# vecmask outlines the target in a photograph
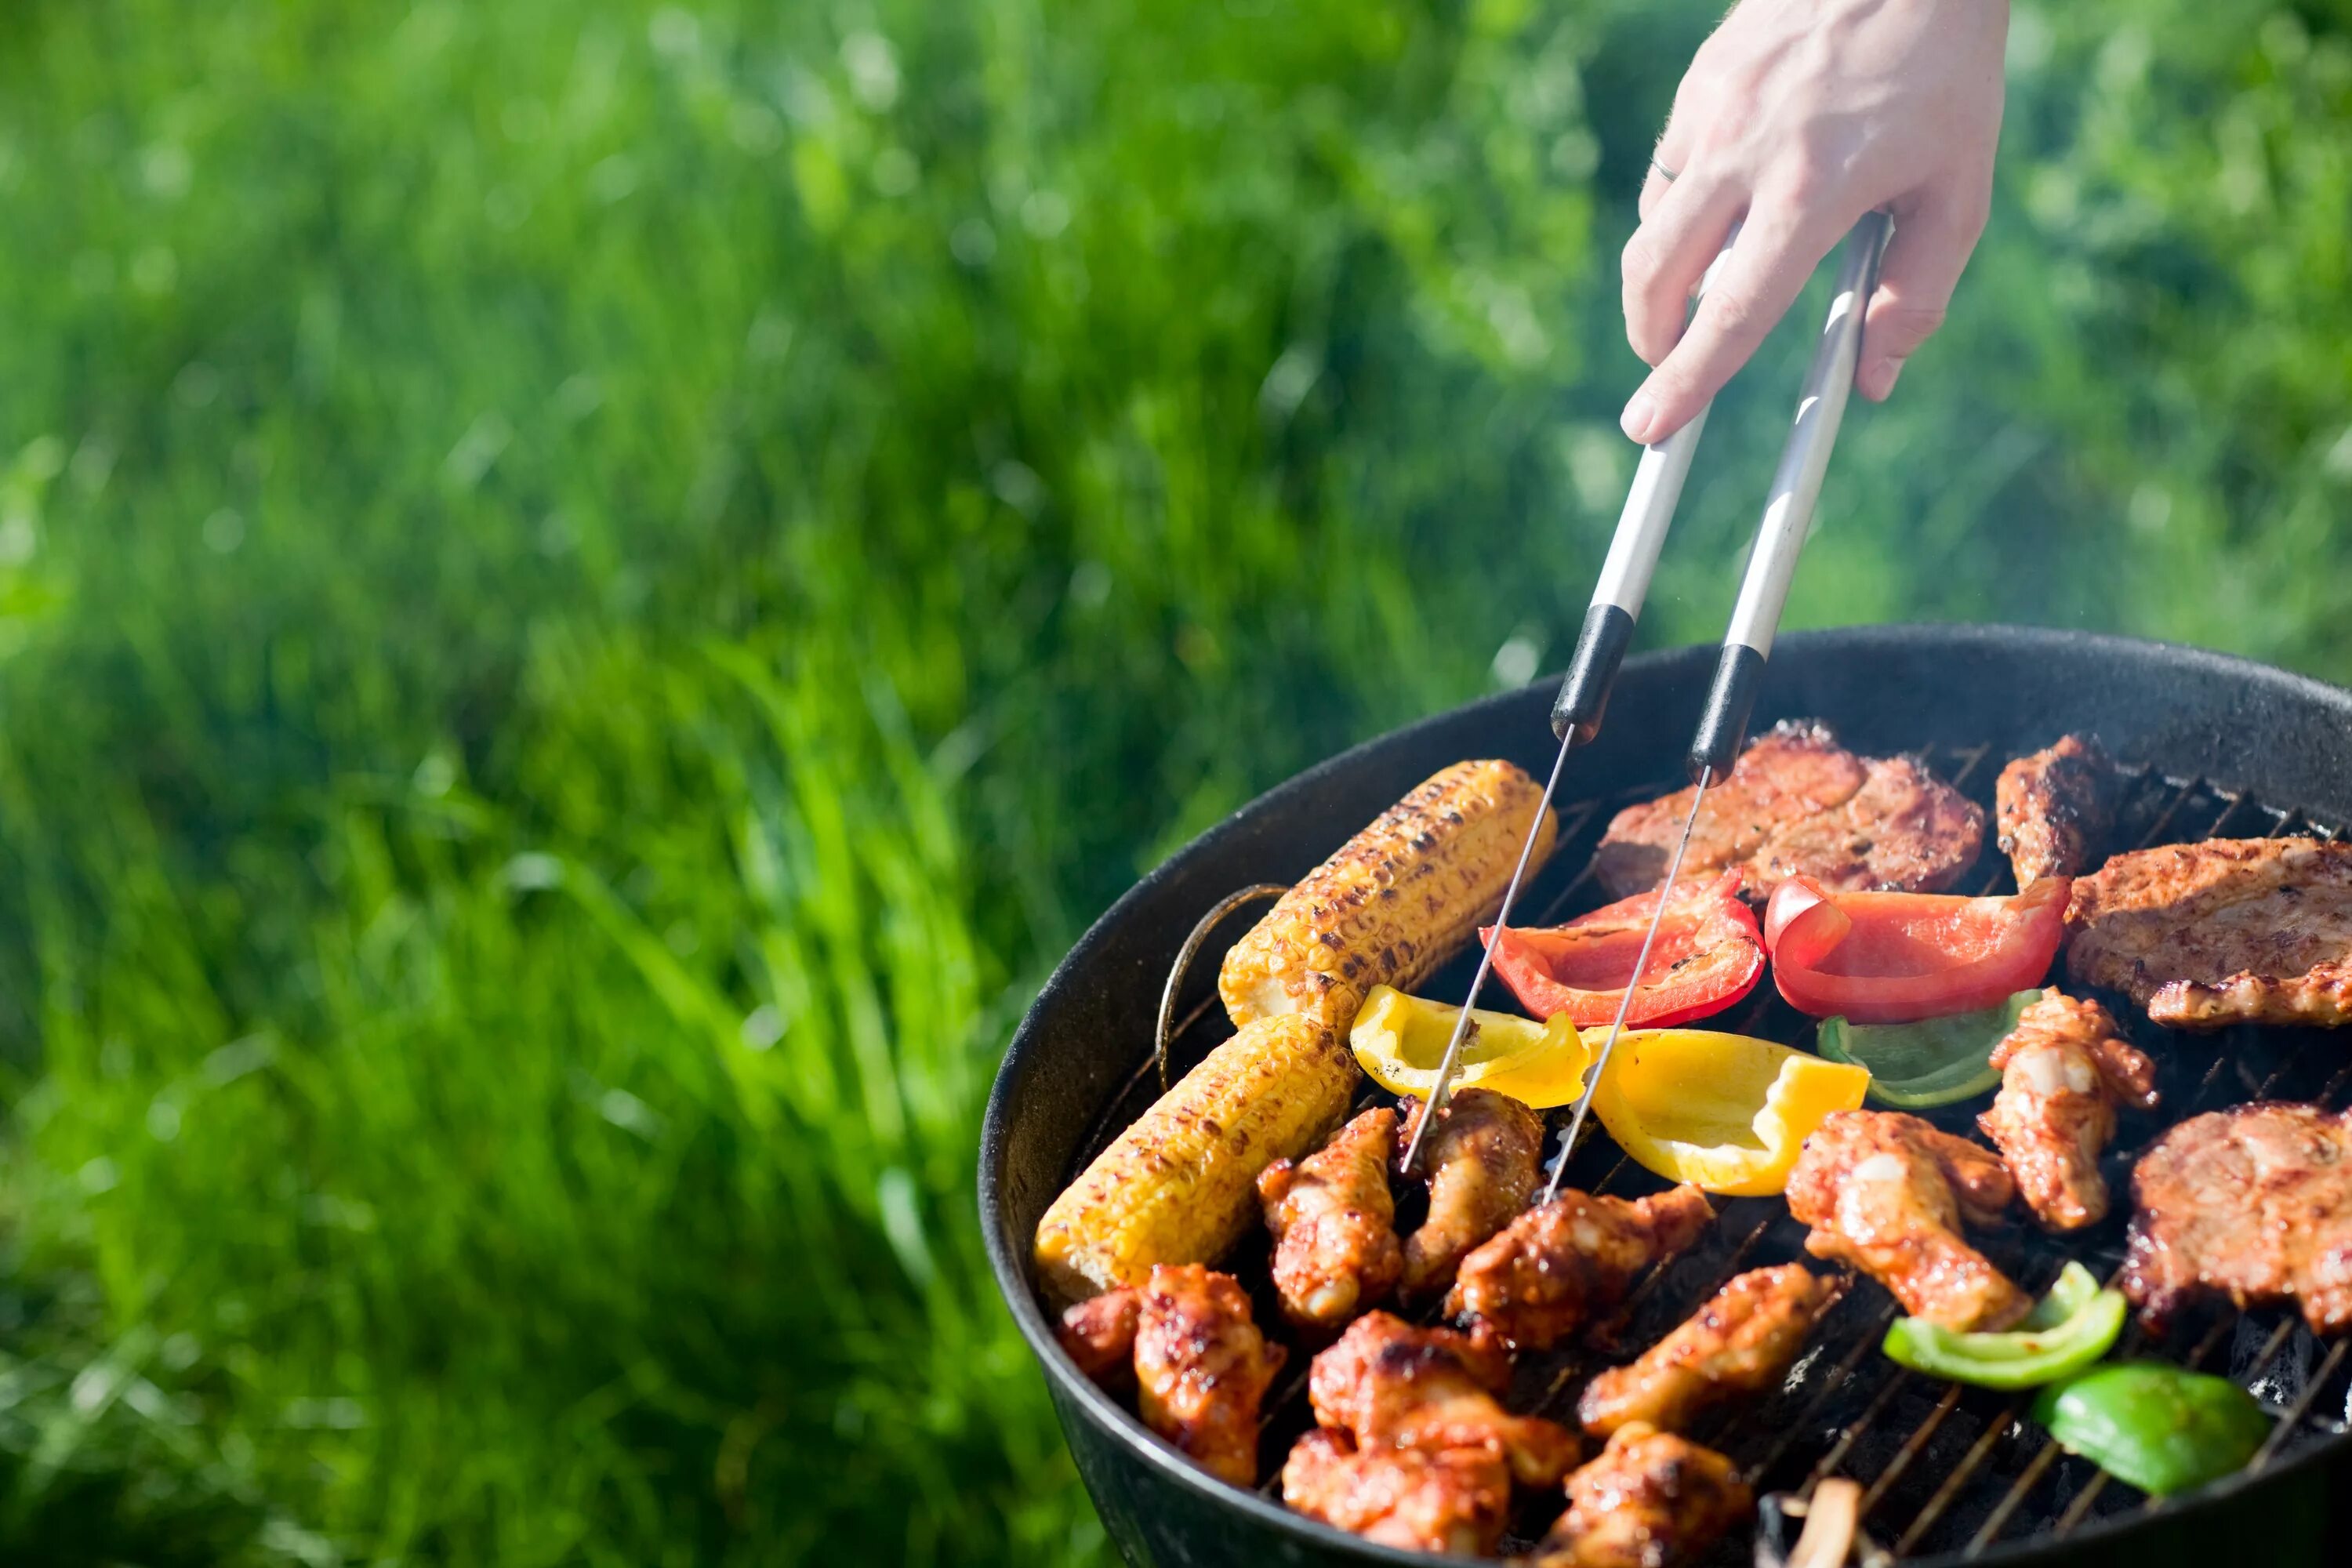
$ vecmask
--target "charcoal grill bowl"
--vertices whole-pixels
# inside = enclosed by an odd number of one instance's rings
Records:
[[[980,1212],[986,1244],[1005,1300],[1039,1362],[1079,1471],[1116,1545],[1139,1568],[1423,1563],[1430,1558],[1372,1545],[1204,1477],[1082,1376],[1059,1349],[1037,1295],[1029,1239],[1089,1131],[1150,1051],[1156,1005],[1171,959],[1199,915],[1229,891],[1253,882],[1296,880],[1355,829],[1439,767],[1468,756],[1508,756],[1539,775],[1551,758],[1547,682],[1421,721],[1327,761],[1263,795],[1171,858],[1112,906],[1056,968],[1022,1023],[994,1081],[980,1149]],[[1998,758],[2042,745],[2068,729],[2094,731],[2120,755],[2339,822],[2352,820],[2352,693],[2256,663],[2191,648],[2066,631],[1999,626],[1898,626],[1787,635],[1775,648],[1756,721],[1819,716],[1865,753],[1992,743]],[[2352,1435],[2327,1436],[2267,1468],[2146,1512],[2094,1521],[2062,1541],[2042,1533],[1992,1546],[1971,1561],[2001,1565],[2294,1565],[2352,1563]],[[1685,647],[1638,657],[1625,665],[1602,737],[1570,761],[1562,801],[1598,798],[1677,775],[1716,657],[1714,647]],[[1957,1554],[1906,1563],[1957,1563]]]

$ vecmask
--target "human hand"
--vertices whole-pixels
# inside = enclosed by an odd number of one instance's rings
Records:
[[[2007,0],[1742,0],[1698,51],[1682,83],[1641,198],[1642,224],[1623,252],[1623,304],[1630,343],[1654,369],[1622,416],[1627,436],[1652,445],[1696,415],[1748,357],[1797,297],[1822,256],[1869,210],[1890,208],[1896,225],[1865,321],[1855,386],[1873,401],[1889,395],[1907,357],[1936,331],[1986,220],[2003,100],[2002,67],[2009,13]],[[1685,331],[1687,300],[1736,223],[1742,224],[1733,249]]]

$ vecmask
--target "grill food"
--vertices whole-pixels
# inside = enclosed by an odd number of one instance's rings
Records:
[[[1541,788],[1517,765],[1504,761],[1469,761],[1444,769],[1406,795],[1294,887],[1226,955],[1220,973],[1219,992],[1236,1026],[1271,1016],[1303,1012],[1344,1036],[1368,993],[1381,984],[1408,991],[1464,943],[1500,903],[1541,800]],[[1529,866],[1539,867],[1550,851],[1558,825],[1547,810]]]
[[[1635,1421],[1666,1431],[1683,1430],[1703,1408],[1776,1384],[1797,1356],[1814,1323],[1843,1293],[1840,1283],[1816,1276],[1800,1264],[1747,1271],[1729,1281],[1694,1315],[1629,1365],[1602,1372],[1589,1383],[1578,1405],[1579,1422],[1589,1434],[1605,1436]]]
[[[1347,1433],[1360,1450],[1407,1448],[1430,1452],[1481,1447],[1502,1457],[1515,1479],[1530,1486],[1556,1485],[1580,1456],[1580,1440],[1566,1428],[1541,1418],[1512,1415],[1497,1401],[1511,1378],[1507,1357],[1497,1348],[1445,1328],[1418,1328],[1386,1311],[1373,1311],[1356,1321],[1336,1343],[1314,1358],[1308,1394],[1318,1426]]]
[[[1134,1351],[1139,1415],[1146,1424],[1210,1474],[1244,1488],[1255,1480],[1260,1409],[1265,1392],[1287,1358],[1284,1347],[1269,1344],[1253,1322],[1249,1297],[1232,1277],[1194,1265],[1156,1267],[1140,1290]]]
[[[1992,1107],[1979,1117],[1979,1127],[1997,1145],[2024,1203],[2045,1226],[2053,1230],[2075,1230],[2095,1223],[2108,1211],[2108,1194],[2098,1166],[2098,1155],[2114,1135],[2118,1101],[2151,1110],[2157,1103],[2154,1063],[2119,1037],[2115,1021],[2098,1003],[2067,997],[2053,990],[2027,1006],[1990,1058],[2003,1079]]]
[[[1456,1555],[1488,1555],[1503,1532],[1510,1498],[1511,1473],[1500,1455],[1486,1447],[1455,1447],[1431,1452],[1391,1447],[1361,1451],[1346,1433],[1319,1427],[1304,1435],[1292,1448],[1282,1471],[1283,1500],[1289,1508],[1383,1545]]]
[[[1806,874],[1828,888],[1844,890],[1885,889],[1933,892],[1950,887],[1976,862],[1984,838],[1982,809],[1932,776],[1912,758],[1869,760],[1864,784],[1848,802],[1819,815],[1787,824],[1768,838],[1752,861],[1758,898],[1790,877]]]
[[[1993,1152],[1907,1113],[1859,1110],[1835,1113],[1808,1140],[1788,1184],[1790,1214],[1813,1228],[1805,1244],[1813,1256],[1854,1265],[1888,1288],[1912,1314],[1955,1330],[2002,1330],[2025,1316],[2032,1302],[1959,1235],[1961,1216],[1982,1226],[1996,1221],[2013,1195],[2011,1177]]]
[[[1132,1383],[1134,1349],[1142,1297],[1138,1288],[1119,1288],[1076,1304],[1064,1312],[1057,1330],[1060,1345],[1089,1379],[1108,1389],[1119,1391]]]
[[[1064,1301],[1144,1280],[1155,1264],[1216,1261],[1260,1218],[1254,1182],[1274,1159],[1304,1155],[1345,1117],[1359,1074],[1351,1057],[1331,1031],[1310,1017],[1287,1015],[1257,1021],[1215,1049],[1107,1148],[1048,1208],[1035,1232],[1034,1259],[1050,1289]]]
[[[1996,784],[1996,822],[1999,850],[2010,857],[2020,887],[2046,876],[2074,876],[2090,868],[2098,858],[2113,828],[2116,798],[2120,781],[2111,760],[2095,741],[2069,733],[2049,748],[2012,761],[2002,769]]]
[[[1972,1334],[1938,1328],[1922,1317],[1896,1321],[1901,1306],[1874,1290],[1832,1310],[1834,1336],[1817,1354],[1801,1352],[1776,1384],[1768,1376],[1744,1408],[1684,1418],[1736,1468],[1739,1480],[1799,1500],[1851,1489],[1850,1518],[1899,1560],[2012,1557],[2011,1547],[2063,1540],[2080,1527],[2103,1521],[2122,1534],[2144,1533],[2131,1520],[2145,1511],[2191,1527],[2202,1515],[2247,1517],[2291,1482],[2314,1496],[2311,1484],[2352,1464],[2352,1443],[2340,1433],[2346,1387],[2352,1386],[2352,1335],[2315,1343],[2294,1296],[2253,1296],[2249,1316],[2201,1320],[2195,1332],[2142,1342],[2137,1352],[2218,1372],[2262,1389],[2269,1434],[2252,1468],[2294,1471],[2155,1511],[2125,1481],[2137,1479],[2117,1470],[2112,1481],[2082,1458],[2071,1458],[2031,1416],[2032,1396],[2009,1373],[2048,1370],[2045,1355],[2074,1321],[2054,1326],[2058,1291],[2021,1324],[2028,1334]],[[1917,738],[1958,752],[1931,749],[1915,758],[1916,776],[1947,779],[1992,806],[2012,727],[2000,717],[2020,694],[2039,680],[2096,692],[2101,723],[2147,748],[2112,779],[2118,789],[2110,837],[2141,845],[2202,836],[2305,832],[2332,837],[2325,824],[2352,811],[2352,786],[2332,794],[2323,761],[2329,741],[2352,727],[2352,701],[2284,679],[2266,692],[2259,678],[2236,677],[2255,693],[2249,711],[2207,689],[2221,679],[2207,666],[2224,663],[2143,650],[2078,659],[2065,647],[2051,651],[2052,674],[2011,644],[2036,643],[2032,634],[1960,639],[1956,649],[1940,634],[1906,634],[1936,647],[1895,668],[1877,658],[1874,637],[1857,635],[1861,656],[1813,661],[1802,679],[1808,700],[1846,710],[1875,730],[1888,723],[1860,693],[1881,686],[1908,693],[1920,710]],[[991,1109],[992,1137],[1013,1131],[1007,1161],[983,1154],[984,1213],[1025,1230],[1066,1176],[1075,1147],[1080,1165],[1149,1104],[1150,1058],[1107,1103],[1101,1074],[1107,1049],[1115,1068],[1142,1003],[1125,994],[1155,979],[1150,947],[1173,943],[1207,893],[1253,881],[1286,841],[1310,842],[1319,832],[1318,793],[1360,798],[1361,772],[1410,754],[1421,777],[1444,737],[1479,734],[1485,718],[1455,717],[1364,752],[1365,769],[1351,762],[1291,788],[1190,852],[1129,901],[1129,916],[1103,922],[1057,983],[1058,991],[1040,999]],[[1577,1325],[1602,1334],[1581,1338],[1573,1328],[1550,1351],[1528,1346],[1511,1356],[1511,1389],[1499,1402],[1510,1419],[1563,1419],[1583,1401],[1659,1399],[1659,1405],[1602,1413],[1597,1424],[1647,1425],[1642,1417],[1666,1415],[1680,1376],[1706,1363],[1701,1329],[1719,1326],[1709,1302],[1734,1296],[1741,1273],[1804,1258],[1811,1236],[1787,1205],[1770,1201],[1734,1200],[1668,1266],[1643,1265],[1600,1313],[1583,1312]],[[1286,1495],[1300,1510],[1396,1544],[1526,1554],[1546,1524],[1540,1499],[1519,1499],[1524,1507],[1507,1510],[1508,1466],[1488,1448],[1363,1447],[1351,1430],[1327,1429],[1297,1446],[1285,1486],[1268,1483],[1262,1495]],[[1284,1555],[1333,1568],[1360,1558],[1330,1533],[1314,1528],[1286,1528],[1264,1511],[1231,1508],[1221,1487],[1186,1486],[1147,1458],[1140,1424],[1116,1432],[1093,1398],[1061,1404],[1096,1489],[1127,1510],[1106,1512],[1112,1531],[1130,1555]],[[2352,1079],[2352,1059],[2290,1033],[2240,1031],[2221,1049],[2157,1050],[2167,1101],[2193,1111],[2246,1095],[2289,1094],[2334,1109]],[[2099,1291],[2112,1261],[2097,1239],[2110,1234],[2007,1224],[1959,1239],[1961,1226],[1992,1218],[1929,1152],[1928,1163],[1953,1212],[1929,1246],[1981,1268],[1980,1247],[2004,1275],[2038,1289],[2067,1261],[2062,1279],[2083,1284],[2113,1327],[2125,1307],[2120,1290]],[[1555,867],[1528,887],[1527,907],[1540,925],[1604,902],[1590,856],[1613,813],[1646,793],[1634,768],[1655,765],[1648,755],[1622,759],[1613,749],[1594,748],[1581,766],[1581,797],[1561,805]],[[2031,1134],[2046,1138],[2052,1165],[2067,1189],[2095,1167],[2086,1144],[2105,1137],[2062,1114],[2063,1105],[2029,1069],[2039,1059],[2064,1083],[2082,1059],[2071,1051],[2021,1041],[2003,1054],[2012,1091],[2000,1103]],[[1569,1181],[1594,1197],[1654,1190],[1621,1137],[1589,1138],[1572,1155]],[[1738,1005],[1726,1026],[1802,1047],[1811,1026],[1767,987]],[[1295,1435],[1307,1419],[1311,1379],[1299,1366],[1323,1332],[1285,1325],[1294,1371],[1266,1418],[1280,1433]],[[1938,1335],[1974,1356],[1990,1342],[2018,1340],[2022,1353],[1983,1367],[1897,1355],[1895,1328]],[[1187,988],[1180,969],[1163,1004],[1163,1035],[1191,1044],[1194,1058],[1223,1032],[1223,1009],[1211,1008],[1211,1022],[1182,1014]],[[2211,755],[2224,716],[2239,719],[2238,740],[2275,730],[2310,734],[2302,760],[2266,761],[2261,744]],[[1580,1523],[1561,1522],[1545,1544],[1554,1552],[1605,1539],[1628,1507],[1621,1495],[1599,1500]],[[1069,1336],[1082,1357],[1105,1339],[1116,1344],[1121,1304],[1091,1302],[1092,1315],[1074,1312]],[[1245,1245],[1231,1265],[1255,1294],[1261,1316],[1276,1302],[1272,1281],[1257,1271],[1265,1254]],[[2053,935],[2065,932],[2071,878],[2037,876],[2029,894],[2047,891]],[[2005,892],[2011,866],[2000,857],[1950,891],[1981,897]],[[2314,813],[2327,813],[2304,828],[2299,814],[2258,793],[2291,781]],[[1977,1063],[2007,1034],[2037,992],[1977,1035]],[[2315,1237],[2299,1267],[2324,1283],[2326,1255],[2352,1248]],[[1441,1011],[1468,970],[1465,962],[1430,989],[1429,1000],[1410,1005]],[[990,1231],[1001,1278],[1039,1283]],[[1639,1561],[1671,1561],[1678,1542],[1640,1540],[1626,1552]],[[1649,1352],[1595,1384],[1591,1356]],[[1774,1508],[1757,1541],[1759,1561],[1784,1540]],[[2186,1295],[2228,1297],[2231,1290],[2189,1269]],[[1704,1560],[1711,1568],[1745,1557],[1744,1545],[1719,1542]],[[2175,1219],[2174,1204],[2140,1215],[2141,1232],[2152,1232]],[[2033,1148],[2007,1138],[2031,1191]],[[2135,694],[2125,664],[2162,667],[2163,681],[2142,678]],[[2307,1207],[2323,1220],[2341,1205],[2327,1190]],[[2226,764],[2229,788],[2186,775]],[[1984,1110],[2000,1074],[1974,1090],[1969,1110]],[[1426,1303],[1398,1308],[1419,1326],[1437,1315]],[[1955,1139],[1969,1163],[1992,1163],[1990,1152]],[[2138,1011],[2107,1001],[2140,1037]],[[1076,1100],[1063,1093],[1074,1071],[1088,1075]],[[1683,701],[1689,694],[1664,688],[1644,701]],[[1502,1368],[1473,1378],[1492,1397]],[[1101,1120],[1073,1144],[1076,1115]],[[2084,720],[2084,700],[2062,698],[2055,705]],[[1914,1174],[1906,1152],[1894,1152],[1906,1187]],[[1489,1355],[1502,1343],[1492,1322],[1484,1325]],[[1052,1354],[1057,1377],[1074,1376],[1071,1363]],[[2233,1205],[2247,1223],[2263,1223],[2261,1212]],[[1969,679],[1947,679],[1946,668],[1966,664]],[[1370,1107],[1369,1087],[1359,1087],[1355,1107]],[[2120,1037],[2089,1032],[2085,1047]],[[1634,1374],[1657,1368],[1665,1374],[1638,1383]],[[1713,1337],[1735,1350],[1737,1331]],[[1957,1125],[1958,1106],[1936,1117]],[[1434,1053],[1423,1040],[1413,1062]]]
[[[2084,984],[2126,993],[2157,1023],[2181,1029],[2211,1029],[2235,1023],[2337,1026],[2352,1020],[2352,845],[2307,837],[2211,840],[2139,850],[2113,857],[2097,873],[2075,881],[2067,918],[2075,933],[2068,955],[2069,973]]]
[[[1570,1507],[1540,1542],[1529,1568],[1678,1568],[1697,1562],[1725,1532],[1746,1519],[1753,1509],[1753,1496],[1729,1458],[1706,1447],[1635,1423],[1621,1427],[1596,1459],[1578,1469],[1566,1483]]]
[[[1569,1190],[1521,1215],[1465,1258],[1444,1308],[1452,1318],[1468,1314],[1481,1331],[1514,1348],[1547,1348],[1615,1308],[1641,1270],[1691,1246],[1711,1223],[1714,1211],[1700,1189],[1684,1184],[1660,1195],[1630,1201]]]
[[[1259,1174],[1257,1187],[1275,1247],[1272,1273],[1286,1318],[1304,1326],[1336,1330],[1366,1305],[1380,1300],[1393,1288],[1403,1269],[1402,1252],[1393,1228],[1394,1207],[1387,1179],[1387,1163],[1396,1134],[1395,1112],[1377,1107],[1356,1117],[1324,1147],[1300,1163],[1278,1159]]]
[[[1444,1294],[1453,1285],[1461,1260],[1525,1209],[1537,1186],[1544,1129],[1540,1118],[1520,1101],[1498,1092],[1474,1087],[1453,1093],[1422,1155],[1430,1174],[1427,1220],[1406,1239],[1403,1249],[1403,1295],[1408,1301],[1423,1301]],[[1412,1100],[1408,1119],[1398,1136],[1398,1152],[1407,1147],[1425,1110],[1425,1103]]]
[[[1909,758],[1863,759],[1840,747],[1823,725],[1783,723],[1748,744],[1727,778],[1707,790],[1682,869],[1685,877],[1736,868],[1743,872],[1745,896],[1761,901],[1791,875],[1807,874],[1831,890],[1896,889],[1935,892],[1951,885],[1976,861],[1983,840],[1983,811]],[[1696,786],[1626,808],[1612,821],[1597,850],[1596,868],[1603,884],[1620,898],[1653,889],[1660,883],[1692,804]]]
[[[2124,1279],[2125,1292],[2150,1322],[2160,1324],[2198,1296],[2221,1296],[2241,1308],[2265,1302],[2294,1302],[2315,1333],[2352,1330],[2352,1119],[2307,1104],[2266,1101],[2193,1117],[2165,1133],[2138,1162],[2133,1180],[2138,1211],[2132,1223]]]

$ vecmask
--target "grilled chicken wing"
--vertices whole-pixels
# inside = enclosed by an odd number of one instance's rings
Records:
[[[2223,1296],[2239,1307],[2293,1300],[2315,1332],[2330,1335],[2352,1328],[2352,1113],[2338,1115],[2307,1103],[2259,1102],[2193,1118],[2167,1131],[2139,1161],[2133,1180],[2137,1210],[2132,1222],[2122,1288],[2157,1327],[2200,1294]]]
[[[1428,1452],[1408,1448],[1360,1449],[1346,1433],[1318,1427],[1300,1436],[1282,1471],[1284,1500],[1293,1510],[1380,1543],[1405,1549],[1467,1556],[1486,1556],[1493,1552],[1506,1524],[1511,1485],[1510,1470],[1499,1454],[1487,1447],[1458,1447]]]
[[[1384,1107],[1360,1113],[1304,1163],[1278,1160],[1261,1173],[1256,1184],[1276,1246],[1271,1269],[1286,1316],[1303,1328],[1335,1329],[1392,1289],[1403,1268],[1402,1253],[1393,1229],[1394,1207],[1387,1175],[1388,1157],[1396,1134],[1396,1114]]]
[[[1134,1288],[1122,1288],[1090,1299],[1068,1309],[1061,1319],[1057,1337],[1062,1347],[1089,1379],[1114,1391],[1127,1386],[1133,1379],[1135,1344],[1141,1305],[1141,1291]]]
[[[2095,741],[2068,733],[2048,749],[2013,760],[2002,771],[1996,784],[1997,847],[2011,858],[2020,889],[2044,876],[2076,876],[2094,864],[2112,830],[2118,777],[2112,761]]]
[[[1417,1328],[1388,1312],[1375,1310],[1357,1320],[1337,1342],[1314,1358],[1309,1379],[1310,1402],[1319,1425],[1347,1432],[1362,1451],[1407,1448],[1431,1453],[1461,1448],[1484,1448],[1501,1456],[1515,1478],[1528,1485],[1554,1485],[1579,1457],[1575,1434],[1546,1419],[1513,1415],[1495,1397],[1508,1385],[1509,1363],[1502,1351],[1444,1328]]]
[[[1403,1242],[1403,1297],[1409,1301],[1427,1300],[1449,1289],[1463,1258],[1524,1210],[1536,1188],[1544,1134],[1541,1119],[1521,1101],[1496,1091],[1471,1086],[1451,1095],[1422,1157],[1431,1173],[1426,1222]],[[1397,1138],[1400,1155],[1409,1143],[1426,1109],[1422,1101],[1408,1101],[1409,1112]]]
[[[1691,1246],[1713,1220],[1712,1207],[1699,1188],[1684,1184],[1664,1194],[1632,1201],[1568,1191],[1521,1215],[1465,1258],[1445,1305],[1448,1315],[1470,1314],[1481,1330],[1515,1347],[1544,1349],[1617,1306],[1643,1269]]]
[[[1239,1487],[1255,1483],[1260,1406],[1266,1390],[1286,1358],[1283,1347],[1269,1344],[1253,1322],[1249,1297],[1232,1277],[1194,1265],[1155,1266],[1140,1294],[1135,1341],[1139,1413],[1146,1425],[1176,1446],[1203,1469]]]
[[[1569,1507],[1528,1561],[1531,1568],[1677,1568],[1698,1562],[1724,1534],[1748,1516],[1753,1507],[1752,1494],[1727,1457],[1634,1422],[1618,1429],[1599,1457],[1577,1470],[1567,1482]]]
[[[2118,1101],[2150,1110],[2157,1102],[2154,1063],[2118,1036],[2114,1020],[2098,1003],[2069,998],[2053,990],[2023,1010],[2014,1029],[1996,1047],[1990,1060],[2004,1078],[1992,1107],[1979,1117],[1979,1125],[1998,1147],[2024,1202],[2046,1227],[2062,1232],[2094,1225],[2108,1212],[2108,1194],[2097,1160],[2115,1131]]]
[[[2095,873],[2074,881],[2066,920],[2074,934],[2067,959],[2070,973],[2086,984],[2125,992],[2158,1024],[2184,1029],[2211,1029],[2237,1023],[2338,1026],[2352,1021],[2352,843],[2290,837],[2201,842],[2127,852],[2112,858]]]
[[[1739,867],[1746,896],[1761,902],[1791,874],[1806,873],[1833,890],[1884,889],[1937,890],[1950,885],[1977,858],[1984,837],[1982,811],[1910,759],[1864,759],[1843,750],[1822,725],[1784,722],[1749,744],[1728,776],[1711,787],[1700,806],[1682,871],[1686,876]],[[1603,884],[1620,898],[1656,887],[1690,811],[1694,791],[1687,788],[1618,813],[1600,845],[1595,864]]]
[[[1727,1398],[1764,1389],[1780,1379],[1795,1359],[1814,1323],[1842,1294],[1843,1285],[1792,1264],[1745,1272],[1729,1281],[1692,1317],[1630,1364],[1601,1373],[1591,1381],[1579,1402],[1579,1420],[1587,1433],[1604,1436],[1635,1422],[1669,1432],[1685,1426],[1699,1410]]]
[[[1959,1236],[1962,1215],[1979,1224],[1995,1221],[2014,1194],[2011,1177],[1992,1152],[1904,1113],[1855,1110],[1832,1113],[1806,1141],[1790,1177],[1785,1195],[1793,1216],[1813,1227],[1806,1247],[1815,1256],[1856,1266],[1890,1289],[1912,1313],[1957,1331],[2004,1329],[2024,1316],[2032,1304],[2021,1291]]]

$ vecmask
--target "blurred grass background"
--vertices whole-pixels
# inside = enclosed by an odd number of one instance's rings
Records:
[[[1100,1562],[1104,1546],[977,1252],[971,1169],[980,1100],[1025,995],[1085,921],[1154,859],[1257,790],[1351,741],[1559,662],[1631,467],[1613,415],[1636,377],[1615,310],[1615,259],[1650,139],[1711,7],[1681,0],[1128,0],[711,4],[89,0],[10,7],[0,35],[0,1558],[79,1563]],[[1792,620],[1994,617],[2148,632],[2352,679],[2352,11],[2342,5],[2095,0],[2018,6],[2000,201],[1953,320],[1887,406],[1850,421]],[[1722,400],[1643,636],[1650,645],[1716,636],[1786,415],[1802,325]]]

